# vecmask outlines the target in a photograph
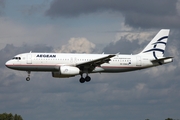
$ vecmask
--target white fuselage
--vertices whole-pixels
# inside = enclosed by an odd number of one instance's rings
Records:
[[[89,54],[55,53],[26,53],[17,55],[10,60],[6,62],[6,66],[9,68],[17,70],[27,71],[29,76],[25,79],[28,81],[30,80],[30,72],[33,71],[41,71],[52,72],[52,76],[58,78],[72,77],[76,75],[81,75],[81,78],[79,80],[81,83],[88,82],[92,79],[87,75],[90,73],[94,73],[101,72],[99,73],[108,72],[112,73],[119,72],[125,72],[142,69],[151,67],[161,65],[172,62],[173,61],[172,57],[163,57],[166,46],[167,40],[168,42],[169,29],[161,29],[156,35],[149,43],[139,54],[133,55],[110,54]],[[84,72],[86,75],[86,77],[83,77]]]
[[[58,53],[23,53],[25,54],[20,54],[15,56],[14,59],[12,59],[7,62],[6,61],[6,66],[12,69],[26,71],[46,71],[48,72],[59,71],[59,66],[65,66],[63,65],[71,66],[75,66],[78,64],[86,62],[95,60],[96,59],[101,58],[108,55],[109,54],[78,54]],[[131,55],[117,55],[113,57],[111,57],[109,62],[101,64],[100,66],[96,66],[94,70],[92,71],[93,73],[98,72],[124,72],[141,69],[151,67],[158,65],[159,64],[154,64],[150,61],[155,58],[153,58],[147,57],[149,56]],[[20,58],[21,59],[16,59],[16,58]]]

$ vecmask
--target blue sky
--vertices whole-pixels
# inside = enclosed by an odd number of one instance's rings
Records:
[[[109,120],[109,119],[116,120],[142,120],[146,119],[155,120],[165,119],[169,117],[176,119],[180,119],[179,113],[180,109],[179,103],[180,99],[179,70],[180,65],[179,58],[180,44],[179,40],[180,34],[180,0],[175,0],[171,1],[167,0],[153,0],[149,1],[139,0],[134,1],[128,0],[107,0],[101,1],[93,0],[89,1],[77,0],[22,0],[15,1],[5,0],[0,0],[0,54],[1,58],[0,67],[0,101],[1,105],[0,109],[0,113],[8,112],[20,114],[26,120],[48,120],[50,119],[55,120],[59,119],[84,120],[100,119]],[[31,51],[42,52],[64,52],[111,53],[120,53],[134,54],[139,52],[153,37],[162,28],[167,28],[171,30],[165,55],[174,57],[174,62],[167,65],[149,69],[127,73],[109,74],[91,74],[92,81],[84,84],[79,83],[79,76],[67,79],[56,79],[51,76],[51,73],[31,73],[31,82],[24,81],[28,73],[24,72],[11,70],[4,66],[5,62],[17,54]]]

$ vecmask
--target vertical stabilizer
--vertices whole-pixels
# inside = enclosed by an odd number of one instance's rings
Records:
[[[160,58],[158,57],[163,57],[164,55],[165,50],[168,39],[169,34],[170,30],[168,29],[161,29],[157,34],[151,41],[139,54],[142,54],[151,55],[156,59]]]

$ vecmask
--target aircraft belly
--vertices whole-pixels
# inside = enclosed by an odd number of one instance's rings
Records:
[[[104,71],[102,72],[113,72],[111,73],[116,72],[125,72],[137,70],[142,69],[141,67],[103,67]]]
[[[48,65],[50,66],[36,65],[13,65],[9,67],[9,68],[17,70],[28,71],[58,71],[59,69],[59,67],[52,65],[53,66]]]

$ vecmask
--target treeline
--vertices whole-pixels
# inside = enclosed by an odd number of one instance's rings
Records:
[[[164,120],[180,120],[180,119],[179,119],[168,118],[166,119]]]
[[[13,115],[12,113],[7,114],[9,113],[3,113],[1,114],[0,115],[0,120],[22,120],[24,119],[20,116],[22,115],[16,115],[18,114]]]
[[[180,119],[179,119],[168,118],[166,119],[164,120],[180,120]],[[151,120],[149,119],[144,119],[147,120]]]

